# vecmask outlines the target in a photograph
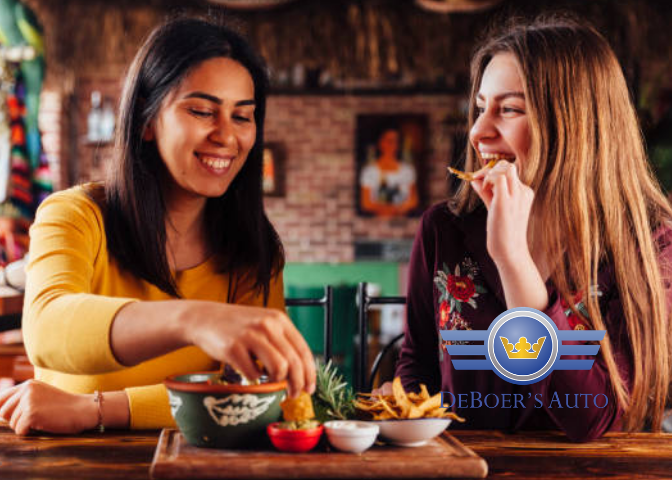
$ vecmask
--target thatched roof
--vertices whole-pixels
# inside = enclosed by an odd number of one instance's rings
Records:
[[[405,81],[460,90],[468,84],[468,60],[473,47],[486,30],[487,25],[499,23],[512,13],[528,16],[552,9],[566,9],[592,21],[608,38],[616,50],[633,85],[652,90],[651,96],[663,83],[670,87],[669,72],[672,66],[672,32],[672,3],[664,0],[505,0],[496,7],[473,13],[444,15],[429,12],[418,7],[413,0],[298,0],[283,7],[265,11],[246,12],[232,11],[201,0],[23,0],[33,8],[45,27],[49,81],[55,81],[67,90],[73,76],[102,77],[119,76],[148,32],[166,15],[179,11],[224,15],[248,34],[266,58],[275,75],[289,74],[297,63],[308,69],[320,69],[333,79],[371,85]]]

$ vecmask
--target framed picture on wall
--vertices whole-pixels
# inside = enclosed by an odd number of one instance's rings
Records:
[[[426,198],[424,189],[425,179],[425,159],[428,140],[428,119],[426,115],[410,114],[398,114],[394,115],[358,115],[356,123],[355,146],[356,150],[356,179],[357,213],[362,216],[383,217],[408,217],[419,216],[424,209]]]
[[[263,153],[263,164],[262,185],[264,196],[284,196],[284,163],[285,149],[283,144],[276,142],[266,142]]]

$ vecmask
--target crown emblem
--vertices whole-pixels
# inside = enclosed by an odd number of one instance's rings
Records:
[[[507,353],[508,359],[537,359],[546,337],[540,337],[536,343],[532,345],[528,342],[526,337],[520,337],[519,341],[515,345],[516,350],[514,353],[514,344],[510,343],[508,339],[502,336],[499,336]]]

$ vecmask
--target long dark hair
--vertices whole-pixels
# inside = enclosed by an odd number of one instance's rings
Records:
[[[253,287],[264,294],[264,304],[268,299],[270,280],[284,267],[284,253],[279,237],[264,212],[262,190],[263,135],[268,78],[264,61],[255,53],[242,36],[217,21],[192,17],[178,17],[170,20],[155,29],[140,48],[129,69],[121,97],[119,125],[116,137],[116,159],[105,186],[104,213],[108,250],[123,268],[176,298],[180,295],[167,261],[165,220],[166,205],[162,190],[161,179],[166,170],[155,143],[142,140],[143,132],[157,115],[163,101],[196,66],[211,58],[224,57],[237,61],[248,70],[254,82],[256,107],[254,113],[257,130],[256,140],[244,165],[223,196],[207,199],[205,214],[208,242],[218,260],[218,271],[231,273],[231,280],[227,300],[232,301],[239,281],[252,281]]]

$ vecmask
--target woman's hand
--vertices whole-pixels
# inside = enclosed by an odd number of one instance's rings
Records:
[[[19,385],[0,392],[0,417],[7,421],[12,429],[19,435],[27,435],[32,430],[62,434],[71,434],[94,428],[98,422],[98,408],[91,395],[84,395],[72,394],[36,380],[29,380]]]
[[[529,219],[535,194],[532,189],[520,181],[515,165],[501,160],[494,168],[476,174],[471,184],[488,209],[487,226],[487,250],[497,267],[505,296],[507,308],[526,307],[544,310],[548,305],[548,294],[543,277],[530,252],[527,235]]]
[[[260,360],[273,381],[288,379],[290,395],[296,395],[303,390],[312,393],[315,387],[315,368],[313,356],[307,344],[286,314],[276,309],[265,308],[198,300],[168,300],[164,301],[144,301],[128,303],[118,311],[112,324],[110,342],[113,354],[122,365],[131,366],[190,345],[197,346],[213,359],[230,365],[249,379],[257,379],[261,374],[254,360]]]
[[[515,165],[506,161],[500,161],[492,168],[478,173],[471,183],[472,187],[483,201],[488,209],[487,228],[487,246],[488,252],[493,260],[498,265],[510,265],[525,255],[529,255],[529,250],[527,234],[529,218],[534,198],[534,193],[532,189],[521,182]]]
[[[388,382],[384,382],[381,386],[377,388],[372,390],[371,395],[373,395],[388,396],[393,395],[392,382],[386,381]]]
[[[259,359],[273,381],[288,379],[290,396],[296,396],[303,390],[313,394],[315,387],[315,365],[313,356],[306,342],[287,315],[278,310],[265,308],[235,305],[222,305],[213,303],[193,314],[183,326],[187,342],[199,347],[212,358],[229,364],[249,379],[257,379],[261,373],[253,360]]]

